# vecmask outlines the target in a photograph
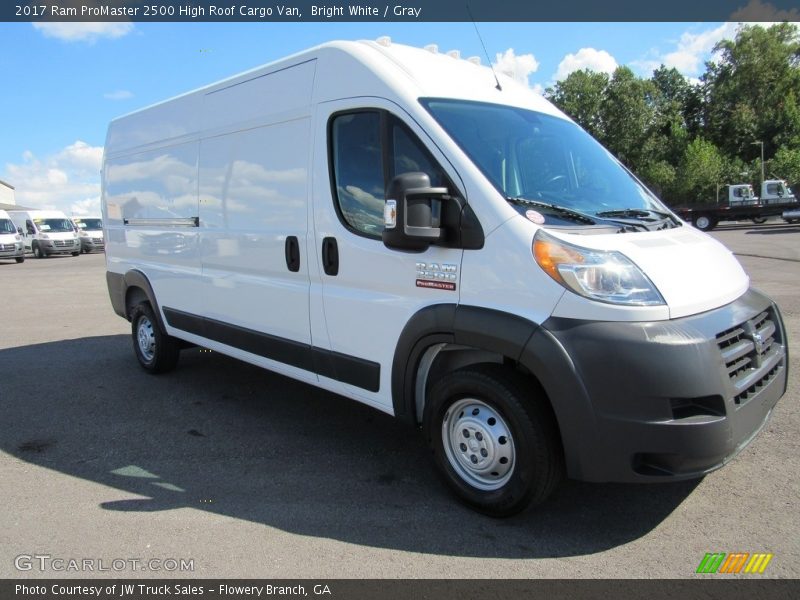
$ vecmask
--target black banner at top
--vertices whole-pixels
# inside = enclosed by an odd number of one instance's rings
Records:
[[[363,0],[319,0],[315,2],[303,0],[144,0],[25,0],[0,4],[0,21],[40,22],[123,21],[152,22],[178,21],[263,22],[359,22],[376,21],[433,22],[476,21],[480,22],[629,21],[723,21],[746,22],[800,21],[800,8],[798,0],[674,0],[664,1],[632,0],[437,0]]]

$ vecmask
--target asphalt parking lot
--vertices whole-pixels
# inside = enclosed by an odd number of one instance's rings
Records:
[[[712,233],[738,254],[754,285],[772,296],[781,307],[789,333],[792,374],[788,391],[761,435],[729,465],[700,481],[655,485],[566,483],[544,507],[511,519],[494,521],[458,505],[438,480],[418,433],[367,407],[199,348],[184,352],[177,372],[150,377],[137,366],[131,349],[128,324],[113,313],[107,295],[103,254],[0,264],[3,315],[0,336],[0,476],[4,509],[0,513],[0,577],[75,577],[466,578],[701,577],[693,573],[706,552],[767,552],[775,554],[763,577],[800,577],[800,387],[797,382],[800,330],[800,226],[772,222],[762,226],[728,225]],[[94,572],[54,570],[53,559],[91,560]],[[194,570],[164,570],[169,563],[191,565]]]

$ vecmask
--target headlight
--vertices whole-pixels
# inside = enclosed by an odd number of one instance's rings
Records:
[[[621,253],[602,251],[584,248],[567,243],[547,234],[540,229],[534,237],[533,252],[536,261],[543,270],[557,282],[573,292],[590,299],[613,304],[643,306],[664,305],[665,301],[654,285],[638,267]]]
[[[48,235],[43,233],[44,234],[40,234],[40,239],[44,239],[45,240],[49,239],[49,237]]]
[[[80,231],[78,235],[81,237],[89,237],[88,233],[84,231]]]

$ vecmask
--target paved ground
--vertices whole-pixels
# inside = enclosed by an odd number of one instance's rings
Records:
[[[796,375],[769,425],[756,441],[728,466],[698,482],[650,486],[567,483],[541,510],[508,520],[492,520],[475,514],[454,502],[438,480],[417,433],[370,409],[218,355],[194,350],[184,352],[179,370],[167,376],[151,377],[137,367],[130,346],[127,323],[112,313],[105,288],[102,254],[0,264],[3,316],[0,331],[0,536],[0,577],[83,576],[87,573],[40,570],[41,560],[24,557],[47,554],[53,559],[91,559],[96,569],[122,567],[119,576],[168,576],[178,572],[132,570],[131,559],[193,559],[195,577],[489,577],[691,577],[705,552],[773,552],[767,576],[800,577],[800,416]],[[758,227],[730,226],[713,233],[739,254],[755,285],[779,301],[790,332],[793,374],[798,372],[800,329],[800,226],[769,224]]]

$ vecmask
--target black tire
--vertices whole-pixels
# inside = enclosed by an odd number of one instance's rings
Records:
[[[74,257],[76,257],[80,255],[80,252],[73,252],[70,254]]]
[[[507,517],[544,502],[556,488],[564,475],[564,460],[556,422],[542,391],[534,382],[501,365],[485,364],[458,370],[443,377],[431,389],[425,411],[423,428],[435,462],[447,485],[464,502],[479,512],[495,517]]]
[[[709,215],[702,214],[694,217],[693,221],[693,225],[698,229],[702,231],[709,231],[713,230],[717,223],[716,219]]]
[[[15,259],[17,263],[23,263],[25,259],[23,255],[22,257],[16,257]]]
[[[42,247],[38,244],[34,244],[33,247],[33,253],[35,257],[39,259],[46,258],[47,258],[47,254]]]
[[[767,221],[767,217],[756,217],[751,219],[754,224],[763,224]]]
[[[134,352],[142,368],[153,374],[165,373],[174,369],[178,362],[180,351],[180,341],[166,334],[161,329],[149,303],[143,302],[135,306],[131,314],[132,338]]]

